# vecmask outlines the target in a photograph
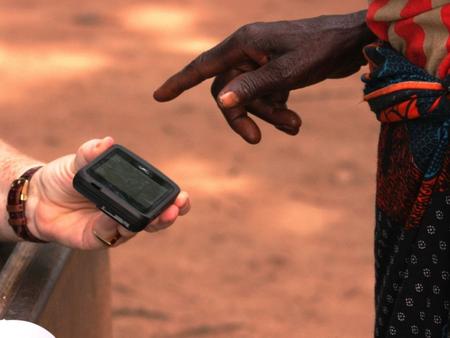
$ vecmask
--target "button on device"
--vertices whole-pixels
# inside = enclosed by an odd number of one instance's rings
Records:
[[[129,223],[124,220],[124,219],[117,215],[109,211],[104,207],[99,208],[106,214],[117,221],[119,223],[128,228],[130,225]]]

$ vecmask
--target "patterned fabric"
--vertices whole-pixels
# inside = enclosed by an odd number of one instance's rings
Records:
[[[450,71],[450,38],[449,34],[450,26],[450,0],[369,0],[369,7],[367,21],[370,28],[381,40],[389,42],[393,48],[401,53],[414,64],[424,69],[429,73],[443,79]]]
[[[381,123],[378,166],[376,206],[377,210],[375,238],[376,278],[375,300],[376,312],[375,337],[403,337],[447,338],[448,331],[450,262],[449,252],[450,216],[450,150],[449,143],[450,117],[448,80],[441,81],[407,60],[387,44],[367,46],[365,52],[370,64],[371,73],[362,77],[365,84],[365,98]]]

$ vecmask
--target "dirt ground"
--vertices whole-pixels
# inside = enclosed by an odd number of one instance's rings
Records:
[[[332,1],[276,0],[247,1],[189,0],[148,1],[104,0],[2,0],[0,4],[0,137],[33,156],[47,161],[72,151],[87,139],[109,135],[146,158],[176,180],[192,197],[193,211],[168,231],[154,235],[143,234],[130,243],[112,251],[114,338],[231,338],[370,337],[373,317],[373,263],[372,252],[375,157],[378,126],[362,99],[359,75],[340,81],[331,81],[295,93],[290,100],[292,107],[301,113],[304,123],[301,134],[296,137],[286,136],[267,126],[263,127],[263,142],[256,146],[247,145],[231,132],[210,98],[207,82],[171,103],[159,104],[152,100],[152,92],[162,81],[201,51],[213,45],[244,23],[288,19],[356,10],[366,6],[365,0]]]

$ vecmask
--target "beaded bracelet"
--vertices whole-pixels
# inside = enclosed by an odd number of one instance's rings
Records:
[[[27,220],[25,212],[25,208],[28,197],[29,182],[31,178],[42,166],[38,166],[27,170],[22,176],[12,182],[7,199],[7,210],[9,214],[8,222],[17,236],[26,241],[40,243],[46,243],[46,242],[35,237],[30,231],[27,226]]]

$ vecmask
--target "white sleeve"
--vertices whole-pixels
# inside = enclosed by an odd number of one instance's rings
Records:
[[[52,334],[43,328],[33,323],[24,321],[14,320],[0,320],[0,337],[17,338],[25,338],[23,337],[32,338],[55,338]]]

